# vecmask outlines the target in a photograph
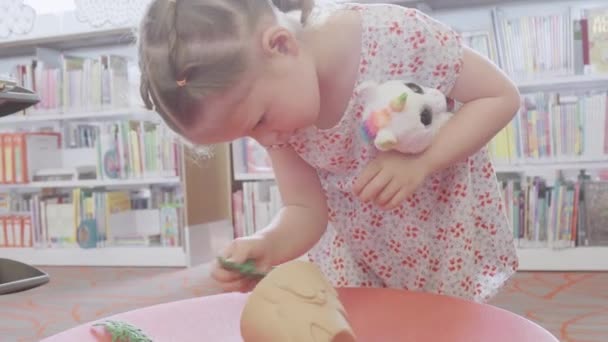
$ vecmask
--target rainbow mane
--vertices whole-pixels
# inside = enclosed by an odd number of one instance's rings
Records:
[[[375,138],[379,130],[385,127],[389,123],[391,114],[391,110],[387,107],[380,110],[372,112],[368,118],[362,122],[361,128],[361,132],[363,137],[365,141],[370,142]]]
[[[374,139],[377,133],[377,128],[373,127],[373,123],[370,117],[366,120],[364,121],[363,122],[360,126],[361,133],[363,137],[364,140],[369,143],[370,142]]]
[[[403,93],[392,100],[388,106],[379,110],[372,112],[367,119],[362,122],[361,131],[363,138],[368,143],[374,140],[379,130],[387,126],[391,119],[392,112],[400,112],[404,110],[407,102],[408,95],[407,93]]]

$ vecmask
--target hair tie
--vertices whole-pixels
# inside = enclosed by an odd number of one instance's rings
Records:
[[[187,84],[187,80],[185,78],[181,80],[177,80],[176,83],[178,87],[183,87]],[[168,0],[170,1],[172,0]]]

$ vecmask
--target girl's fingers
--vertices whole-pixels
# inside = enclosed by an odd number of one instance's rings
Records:
[[[401,188],[400,184],[399,184],[393,179],[382,191],[377,197],[376,200],[376,204],[382,207],[385,207],[391,200],[400,190]]]
[[[217,263],[213,268],[212,272],[211,273],[212,278],[219,282],[228,282],[233,281],[242,277],[238,272],[231,271],[224,268],[218,263],[216,262]]]
[[[356,195],[360,195],[368,183],[372,180],[378,175],[381,170],[378,164],[373,161],[366,166],[356,180],[353,187],[353,191]]]
[[[366,202],[377,197],[380,192],[384,190],[391,180],[389,173],[383,173],[381,172],[371,179],[369,183],[367,183],[361,192],[360,197],[361,201]]]
[[[390,201],[386,208],[390,210],[402,204],[406,199],[410,192],[409,190],[405,188],[401,188]]]

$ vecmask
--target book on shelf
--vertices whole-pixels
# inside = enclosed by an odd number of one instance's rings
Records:
[[[608,195],[608,182],[604,181],[591,180],[584,176],[572,180],[558,178],[550,185],[546,179],[539,177],[527,177],[523,179],[502,180],[502,190],[505,212],[511,224],[516,244],[521,248],[561,248],[591,246],[608,246],[608,230],[605,226],[608,203],[606,196]]]
[[[233,142],[233,149],[234,155],[233,159],[239,172],[247,174],[267,174],[272,172],[272,167],[270,158],[265,148],[252,138],[246,137]]]
[[[16,192],[0,193],[0,247],[20,248],[24,247],[45,248],[75,247],[88,248],[97,248],[109,246],[161,246],[172,247],[181,245],[183,223],[181,194],[173,188],[151,187],[139,190],[121,191],[87,190],[83,189],[63,190],[32,194],[25,194]]]
[[[94,137],[97,159],[97,171],[100,179],[120,179],[179,176],[180,172],[180,163],[179,143],[175,140],[167,127],[162,124],[150,122],[129,120],[125,121],[100,123]]]
[[[30,127],[31,131],[8,131],[0,132],[0,184],[24,184],[51,179],[58,180],[96,179],[101,180],[135,179],[175,177],[181,173],[181,154],[179,150],[179,143],[164,124],[157,122],[130,120],[116,121],[86,122],[70,121],[56,127],[48,127],[37,131]]]
[[[501,68],[516,80],[525,80],[530,78],[545,77],[549,76],[556,77],[574,74],[573,51],[573,44],[574,34],[571,9],[567,7],[557,7],[547,13],[536,15],[514,15],[502,8],[497,8],[492,11],[492,18],[497,40]]]
[[[32,247],[34,243],[32,233],[32,214],[27,210],[27,206],[22,200],[17,204],[8,193],[0,193],[0,247],[16,246],[23,247]]]
[[[582,237],[582,242],[586,245],[595,245],[608,246],[608,229],[606,224],[608,221],[608,182],[591,182],[584,184],[583,190],[585,196],[584,211],[580,211],[584,216],[583,221],[586,228]]]
[[[608,7],[603,8],[585,10],[585,18],[581,19],[581,38],[583,47],[586,49],[584,55],[586,58],[583,60],[589,65],[591,73],[608,73]]]
[[[103,54],[97,57],[86,57],[67,54],[60,51],[44,48],[37,48],[35,55],[29,62],[15,65],[12,74],[19,84],[37,93],[40,99],[39,103],[23,112],[23,114],[37,114],[80,111],[92,111],[113,108],[128,108],[133,97],[131,84],[137,81],[129,78],[131,61],[125,56]]]
[[[23,184],[28,183],[33,180],[36,170],[59,167],[61,162],[60,156],[61,144],[61,137],[59,133],[53,132],[15,132],[13,133],[0,133],[0,183],[5,184]]]
[[[608,181],[591,180],[589,176],[583,174],[576,179],[559,178],[552,182],[540,177],[528,177],[513,179],[501,179],[500,181],[505,213],[511,226],[516,244],[519,248],[565,248],[591,246],[608,246],[608,229],[604,224],[608,219]],[[281,208],[281,200],[275,181],[242,182],[243,188],[232,193],[234,237],[248,236],[264,228],[270,223]]]
[[[507,164],[536,159],[540,159],[557,161],[564,160],[586,160],[595,161],[608,160],[608,100],[608,91],[596,91],[543,92],[522,95],[522,106],[512,121],[493,138],[489,145],[489,150],[496,162],[500,164]]]
[[[238,190],[232,194],[232,205],[234,233],[235,237],[249,236],[266,227],[274,218],[279,211],[282,205],[278,187],[274,181],[258,181],[254,182],[242,182],[242,190]]]
[[[489,13],[489,23],[484,27],[472,24],[455,23],[458,27],[465,44],[493,61],[512,78],[518,82],[581,75],[608,75],[608,46],[606,42],[608,34],[608,6],[593,6],[584,4],[560,4],[550,7],[544,6],[543,11],[536,11],[534,7],[500,6],[491,9]]]
[[[496,49],[496,42],[494,38],[494,33],[489,31],[479,30],[475,31],[464,31],[460,32],[464,44],[474,50],[481,55],[485,57],[497,65],[499,62],[498,57]]]
[[[40,102],[22,113],[28,115],[52,113],[56,115],[71,112],[90,112],[92,117],[66,121],[58,121],[48,124],[23,122],[19,127],[2,127],[2,155],[0,159],[1,184],[18,184],[50,179],[57,180],[90,179],[106,180],[174,177],[180,175],[181,157],[179,145],[168,128],[155,120],[114,120],[106,118],[95,119],[95,112],[99,110],[133,108],[136,104],[134,97],[134,85],[138,80],[133,70],[135,65],[129,57],[102,53],[96,57],[86,56],[45,48],[36,48],[34,56],[28,61],[14,66],[11,76],[16,80],[15,84],[31,89],[40,97]],[[60,149],[48,154],[47,159],[52,159],[54,163],[47,165],[19,163],[20,158],[34,153],[20,153],[17,149],[9,147],[8,139],[19,139],[21,131],[61,133],[63,140]],[[27,165],[26,177],[20,176]],[[26,133],[30,135],[43,133]],[[32,161],[38,160],[33,156]]]

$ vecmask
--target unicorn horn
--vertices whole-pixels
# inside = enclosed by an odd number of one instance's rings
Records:
[[[404,93],[399,96],[391,101],[390,106],[391,110],[394,112],[400,112],[404,110],[407,101],[408,95],[407,93]]]

